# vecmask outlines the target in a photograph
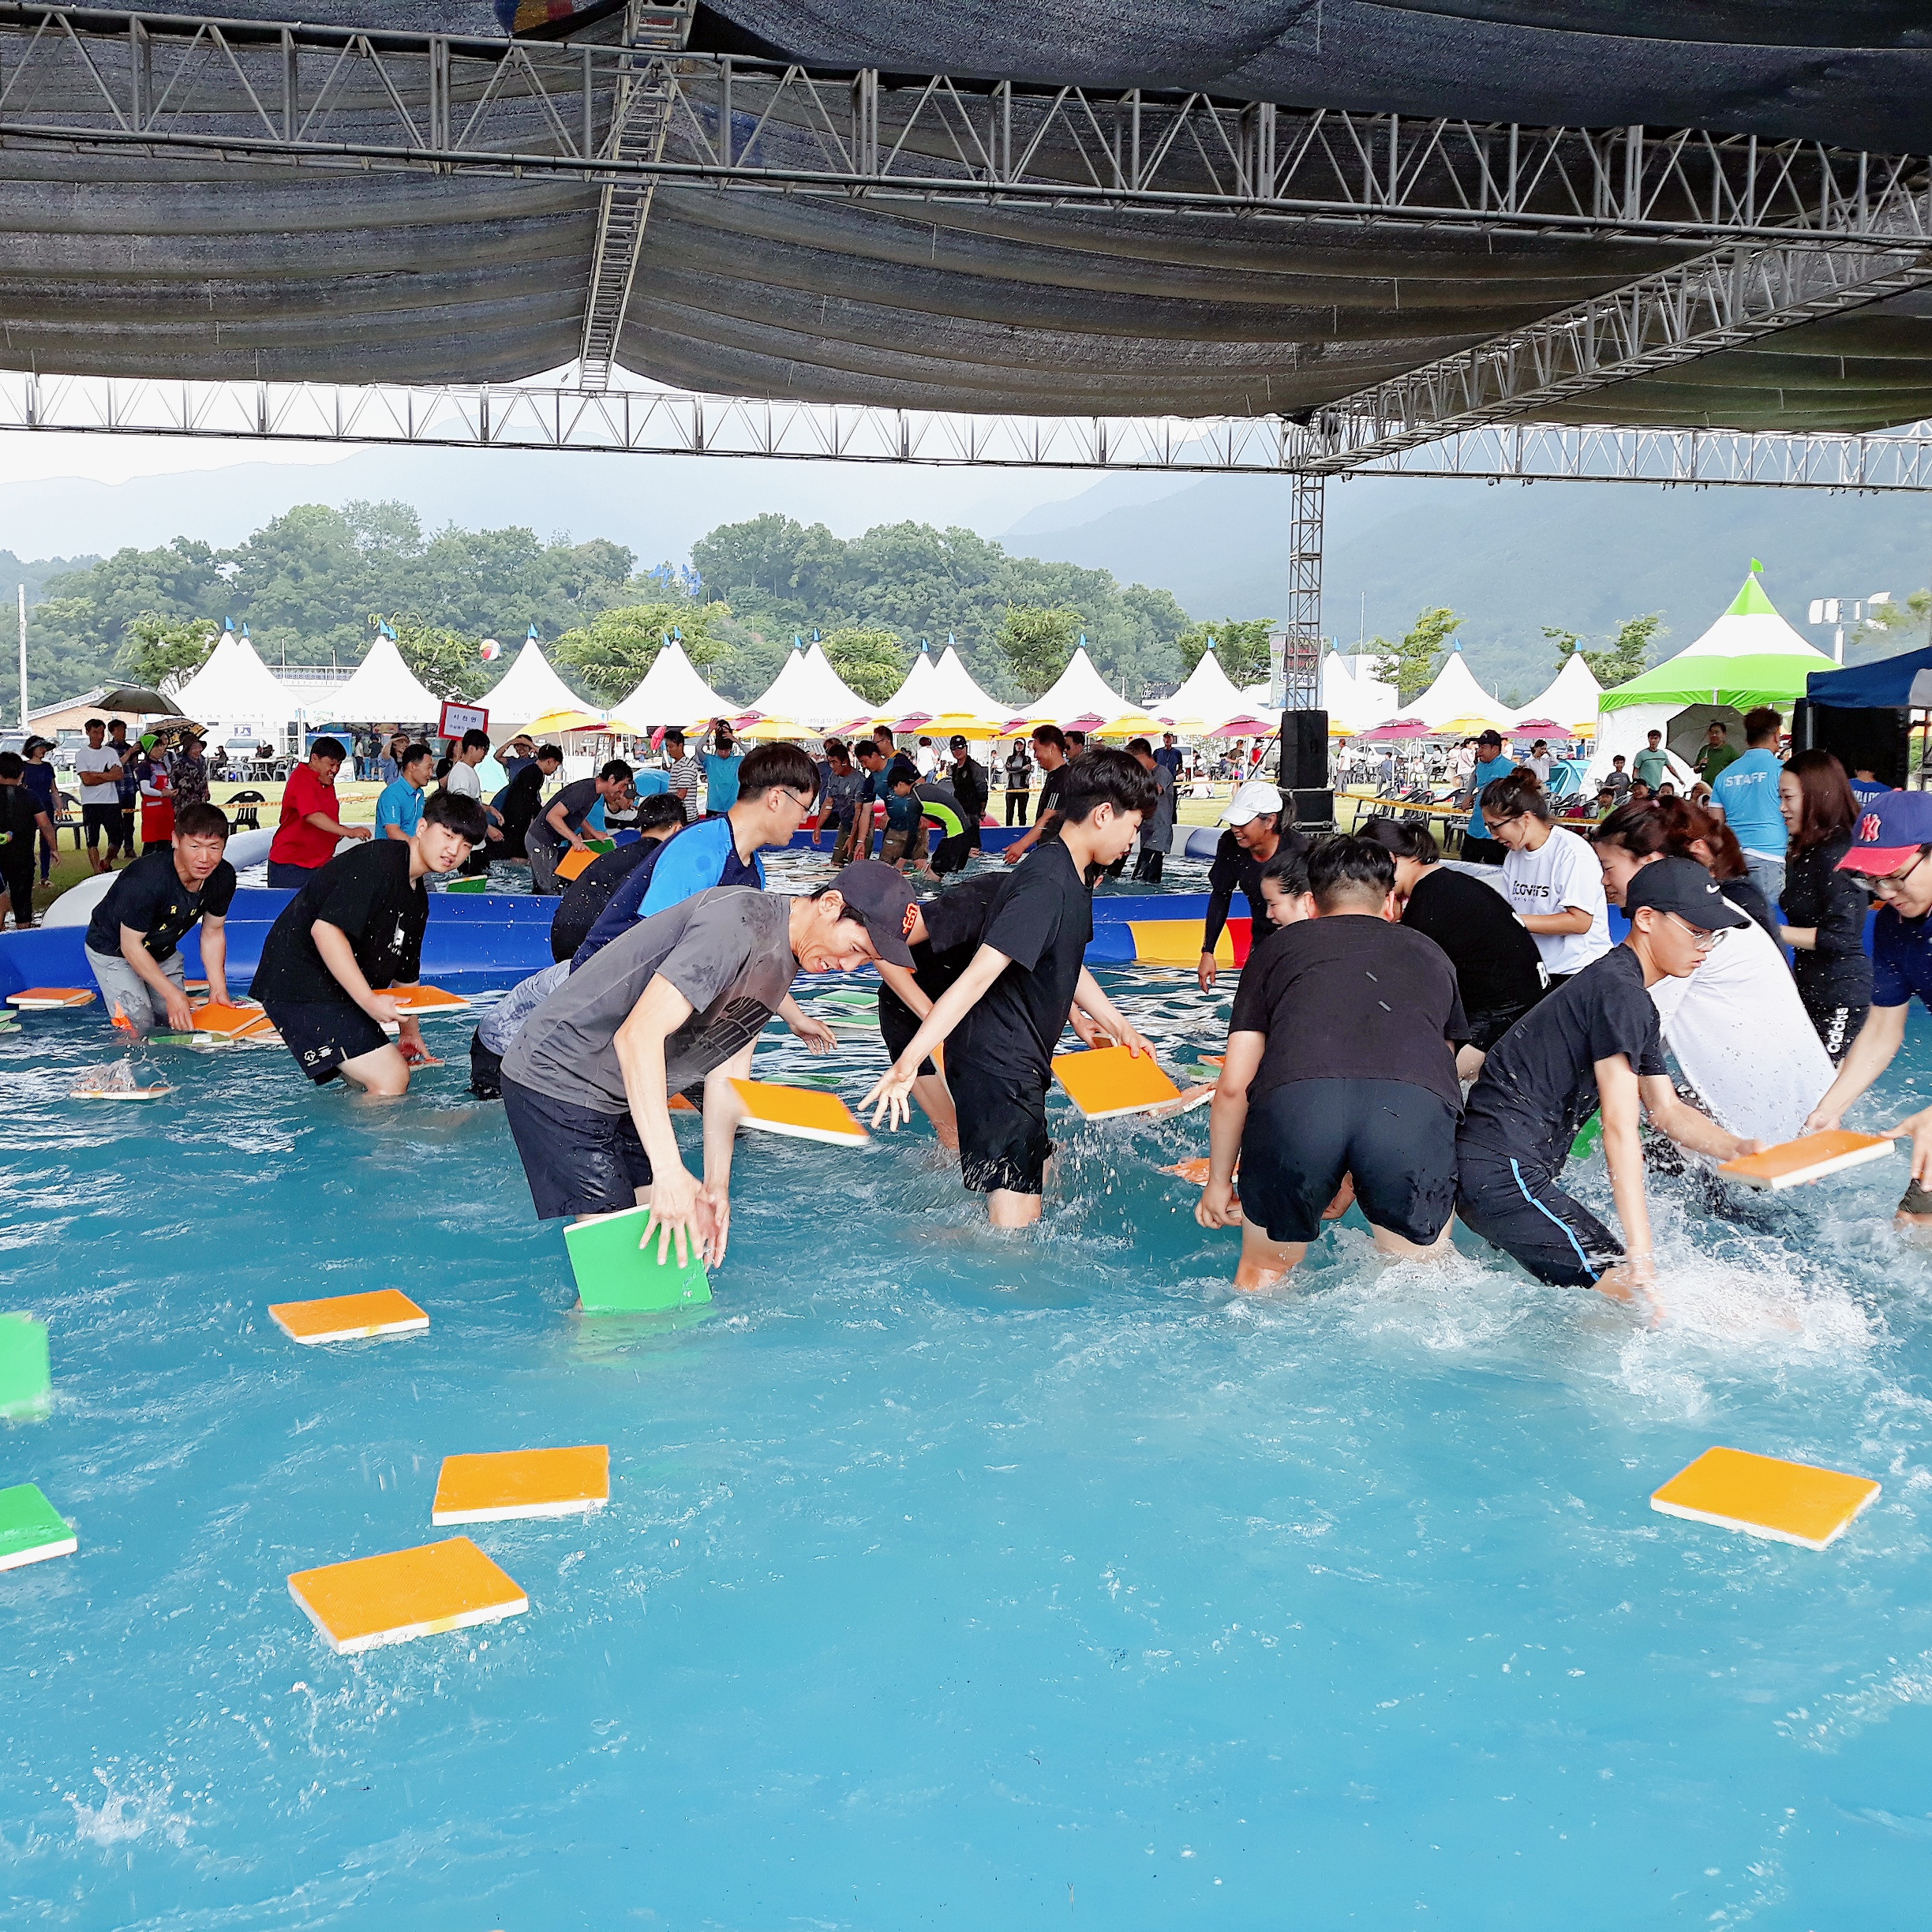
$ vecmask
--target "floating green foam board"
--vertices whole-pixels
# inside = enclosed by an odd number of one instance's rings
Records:
[[[75,1552],[78,1544],[75,1533],[35,1485],[24,1484],[0,1491],[0,1571]]]
[[[646,1247],[639,1247],[650,1209],[640,1207],[579,1222],[565,1230],[565,1237],[583,1309],[593,1312],[667,1310],[711,1300],[706,1267],[695,1252],[681,1267],[674,1254],[661,1265],[654,1236]]]
[[[490,890],[489,881],[485,877],[471,877],[449,882],[444,889],[446,892],[476,894],[486,893]]]
[[[0,1314],[0,1417],[28,1412],[43,1406],[51,1399],[51,1376],[47,1332],[45,1324],[24,1313]]]
[[[1601,1142],[1603,1126],[1601,1112],[1593,1114],[1579,1130],[1573,1141],[1570,1151],[1570,1159],[1587,1159]]]

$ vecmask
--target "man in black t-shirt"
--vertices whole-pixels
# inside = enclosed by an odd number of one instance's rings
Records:
[[[574,957],[617,890],[639,866],[653,862],[659,848],[688,822],[683,802],[673,793],[655,794],[640,802],[637,824],[639,837],[601,855],[567,887],[552,921],[551,941],[553,960],[560,962]]]
[[[1402,924],[1432,938],[1447,954],[1456,971],[1469,1038],[1456,1058],[1458,1076],[1465,1082],[1475,1079],[1490,1048],[1544,996],[1548,977],[1536,942],[1500,893],[1478,878],[1440,864],[1440,848],[1426,825],[1383,818],[1367,821],[1361,831],[1387,847],[1394,856]]]
[[[563,788],[527,829],[523,847],[532,867],[534,890],[542,895],[556,895],[561,890],[556,880],[556,867],[566,848],[579,853],[588,850],[581,830],[600,799],[605,802],[607,812],[627,810],[632,792],[632,767],[623,759],[611,759],[593,777],[578,781]]]
[[[1055,725],[1037,727],[1031,735],[1035,762],[1043,776],[1033,826],[1009,846],[1003,855],[1004,863],[1015,866],[1039,842],[1052,835],[1059,822],[1059,808],[1065,787],[1071,776],[1068,737]]]
[[[1761,1147],[1730,1134],[1678,1097],[1665,1069],[1657,1012],[1647,990],[1664,977],[1687,977],[1728,930],[1747,923],[1702,865],[1685,858],[1662,858],[1638,870],[1625,890],[1631,925],[1628,938],[1555,989],[1496,1043],[1468,1097],[1458,1139],[1458,1212],[1466,1223],[1549,1285],[1593,1286],[1616,1301],[1645,1294],[1657,1306],[1639,1121],[1641,1112],[1679,1144],[1725,1161]],[[1625,1233],[1623,1242],[1556,1185],[1578,1130],[1599,1107],[1614,1200]]]
[[[1387,848],[1368,838],[1341,836],[1318,841],[1305,861],[1314,917],[1292,922],[1260,940],[1241,976],[1211,1118],[1210,1175],[1196,1214],[1204,1227],[1241,1226],[1244,1237],[1235,1286],[1249,1290],[1275,1286],[1301,1260],[1344,1181],[1349,1178],[1381,1252],[1406,1259],[1437,1259],[1447,1252],[1456,1192],[1456,1123],[1461,1096],[1453,1056],[1466,1032],[1453,966],[1434,942],[1391,923],[1395,868]],[[1233,1192],[1239,1160],[1241,1198]]]
[[[517,767],[495,802],[501,819],[504,851],[511,857],[526,853],[526,840],[530,827],[541,814],[543,788],[560,768],[564,757],[560,746],[547,743],[537,747],[530,759],[516,761]]]
[[[282,911],[266,940],[251,987],[303,1072],[319,1086],[341,1074],[369,1094],[391,1098],[407,1092],[411,1065],[429,1063],[417,1021],[402,1014],[389,987],[417,982],[428,908],[425,877],[456,871],[487,837],[488,822],[480,799],[443,790],[429,798],[417,828],[407,843],[385,840],[357,848],[325,864]],[[397,1044],[389,1044],[385,1031],[392,1025],[399,1031]]]
[[[1126,754],[1108,748],[1088,754],[1070,769],[1061,796],[1059,835],[1030,856],[993,906],[978,949],[860,1106],[873,1105],[874,1125],[889,1115],[894,1128],[908,1117],[908,1097],[927,1054],[947,1040],[946,1080],[957,1110],[964,1185],[986,1194],[994,1226],[1021,1227],[1039,1219],[1050,1142],[1044,1105],[1054,1052],[1076,1001],[1116,1041],[1140,1054],[1152,1050],[1101,991],[1083,963],[1092,928],[1088,867],[1108,865],[1130,849],[1143,814],[1154,804],[1153,781]]]
[[[124,869],[94,909],[84,940],[85,956],[110,1017],[118,1013],[140,1035],[163,1024],[178,1032],[192,1032],[194,1022],[185,985],[185,962],[178,948],[185,936],[200,923],[201,962],[212,1002],[227,1003],[225,919],[236,890],[236,872],[223,856],[229,829],[225,813],[203,800],[179,806],[170,847],[144,855]]]
[[[1211,990],[1218,976],[1217,948],[1237,889],[1247,900],[1252,921],[1266,918],[1260,895],[1262,870],[1280,851],[1305,855],[1308,842],[1282,821],[1286,803],[1279,788],[1264,781],[1250,781],[1237,787],[1224,817],[1227,828],[1219,840],[1209,871],[1209,903],[1205,914],[1197,979],[1203,990]]]

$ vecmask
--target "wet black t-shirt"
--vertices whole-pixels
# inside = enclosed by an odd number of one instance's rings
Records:
[[[935,1002],[957,980],[979,949],[994,908],[1017,874],[1002,872],[977,874],[935,898],[920,902],[928,938],[912,944],[914,978],[923,992]],[[891,988],[882,981],[878,1000],[882,1022],[887,1013],[910,1024],[908,1039],[919,1023]]]
[[[257,999],[296,1004],[354,1003],[321,958],[310,929],[318,920],[335,925],[347,935],[358,967],[373,990],[415,982],[419,975],[421,946],[427,917],[428,897],[422,884],[409,878],[412,845],[393,841],[371,841],[336,858],[317,871],[277,918],[265,942],[249,990]]]
[[[1621,1054],[1640,1076],[1666,1073],[1657,1010],[1645,986],[1641,962],[1628,945],[1619,945],[1584,968],[1544,998],[1496,1043],[1466,1101],[1458,1146],[1494,1159],[1515,1159],[1532,1178],[1550,1178],[1561,1170],[1578,1131],[1599,1106],[1596,1062]]]
[[[552,919],[551,938],[553,959],[560,961],[574,957],[617,889],[638,866],[653,863],[666,841],[641,837],[597,856],[566,889]]]
[[[1264,861],[1248,852],[1229,828],[1220,837],[1209,872],[1209,901],[1204,922],[1203,951],[1212,953],[1225,927],[1230,910],[1233,894],[1238,890],[1246,899],[1258,931],[1267,919],[1260,885],[1264,866],[1281,853],[1305,854],[1309,842],[1291,829],[1278,829],[1277,852]]]
[[[1465,1013],[1491,1013],[1528,1007],[1543,996],[1544,975],[1537,943],[1501,894],[1481,881],[1444,866],[1419,881],[1402,915],[1402,925],[1435,941],[1455,966]]]
[[[555,840],[557,837],[549,822],[549,814],[559,804],[564,807],[564,822],[571,831],[582,834],[583,826],[600,797],[594,777],[579,780],[564,787],[543,808],[540,822],[544,826],[546,837]]]
[[[182,937],[204,916],[225,918],[233,900],[238,880],[234,868],[224,858],[198,889],[183,884],[176,869],[173,846],[144,855],[121,872],[95,908],[87,928],[85,945],[100,954],[118,957],[121,951],[121,929],[125,927],[144,934],[145,949],[157,963],[171,957]]]
[[[1469,1037],[1451,961],[1431,939],[1375,915],[1339,915],[1303,920],[1271,934],[1252,951],[1241,974],[1230,1020],[1230,1032],[1257,1032],[1267,1037],[1263,1058],[1249,1089],[1250,1106],[1277,1088],[1296,1080],[1346,1079],[1395,1081],[1420,1086],[1458,1110],[1462,1095],[1451,1045]]]
[[[1007,881],[979,938],[1012,961],[954,1030],[948,1058],[1012,1078],[1044,1080],[1067,1020],[1092,929],[1091,895],[1063,842],[1045,841],[1027,855]]]

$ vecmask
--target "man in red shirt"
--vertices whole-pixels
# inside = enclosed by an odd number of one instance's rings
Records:
[[[270,848],[268,883],[271,888],[300,889],[309,883],[314,873],[334,858],[338,842],[343,839],[368,840],[373,835],[371,826],[349,826],[340,822],[335,781],[346,754],[343,745],[335,738],[322,736],[314,741],[307,762],[292,769],[282,800],[279,827]]]

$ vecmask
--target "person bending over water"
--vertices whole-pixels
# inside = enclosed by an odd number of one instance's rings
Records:
[[[1380,1252],[1395,1258],[1436,1260],[1447,1253],[1456,1191],[1455,1128],[1461,1098],[1454,1056],[1466,1032],[1452,964],[1434,942],[1393,923],[1395,874],[1393,856],[1376,841],[1343,835],[1318,841],[1305,860],[1313,916],[1279,927],[1252,950],[1235,997],[1226,1053],[1211,1109],[1210,1177],[1196,1211],[1201,1226],[1242,1229],[1237,1287],[1254,1290],[1278,1285],[1300,1262],[1349,1178]],[[1234,1195],[1237,1159],[1241,1167],[1241,1199]]]
[[[1631,923],[1629,937],[1554,990],[1497,1043],[1468,1096],[1457,1138],[1458,1212],[1465,1223],[1550,1286],[1588,1286],[1619,1301],[1654,1296],[1656,1277],[1639,1125],[1641,1113],[1681,1146],[1727,1161],[1763,1146],[1730,1133],[1678,1097],[1668,1075],[1650,987],[1665,976],[1684,978],[1695,972],[1720,936],[1748,923],[1703,868],[1688,859],[1664,856],[1638,870],[1623,889]],[[1612,1192],[1625,1238],[1621,1241],[1557,1185],[1578,1131],[1600,1106]]]
[[[417,981],[427,912],[426,876],[456,871],[485,840],[488,822],[479,799],[444,791],[429,799],[416,833],[406,841],[381,841],[359,846],[323,866],[281,912],[265,941],[251,987],[302,1071],[319,1086],[341,1075],[371,1095],[395,1098],[408,1091],[410,1066],[428,1061],[417,1020],[402,1016],[388,987]],[[388,1024],[399,1026],[399,1042],[389,1044],[384,1031]]]

